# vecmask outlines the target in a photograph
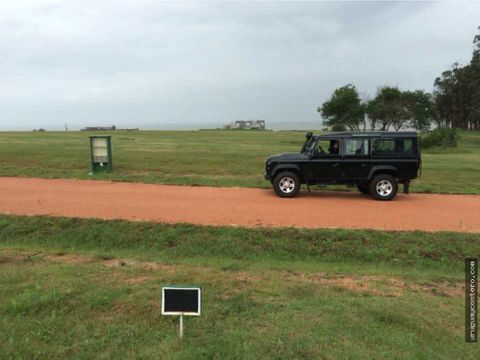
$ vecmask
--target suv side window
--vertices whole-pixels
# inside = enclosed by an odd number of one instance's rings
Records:
[[[347,156],[368,156],[369,154],[369,140],[367,139],[346,139],[344,140],[345,144],[345,151],[344,155]]]
[[[414,148],[412,139],[402,139],[376,139],[373,144],[372,149],[372,156],[410,156],[414,154]]]
[[[315,147],[313,153],[317,156],[339,156],[340,152],[340,140],[338,139],[321,139],[316,142]]]

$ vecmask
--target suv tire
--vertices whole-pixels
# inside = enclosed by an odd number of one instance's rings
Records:
[[[369,185],[369,189],[370,193],[374,199],[379,200],[387,201],[393,199],[396,195],[398,190],[398,186],[397,182],[394,177],[388,174],[381,174],[374,176]]]
[[[357,187],[360,192],[364,194],[370,194],[369,188],[368,184],[358,184]]]
[[[294,197],[299,193],[301,184],[298,175],[292,172],[282,172],[276,175],[273,181],[273,188],[275,192],[278,196],[288,198]]]

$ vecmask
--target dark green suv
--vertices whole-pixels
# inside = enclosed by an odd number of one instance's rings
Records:
[[[341,184],[351,186],[355,186],[363,193],[372,195],[376,200],[391,200],[396,196],[398,189],[398,184],[403,184],[404,192],[408,194],[410,182],[417,177],[421,166],[421,159],[419,141],[416,132],[342,132],[314,135],[310,131],[306,136],[306,140],[299,153],[287,153],[269,157],[266,162],[265,178],[272,183],[274,191],[281,197],[293,197],[297,195],[302,184],[315,185]]]

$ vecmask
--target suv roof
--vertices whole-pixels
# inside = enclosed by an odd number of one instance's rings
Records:
[[[339,138],[362,137],[393,137],[417,137],[417,132],[413,131],[393,132],[383,132],[379,131],[363,132],[350,132],[347,131],[343,132],[333,132],[324,134],[316,135],[315,138],[329,138],[334,137]]]

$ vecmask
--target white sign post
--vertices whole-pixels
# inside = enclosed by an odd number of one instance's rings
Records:
[[[180,336],[182,339],[183,335],[183,315],[184,314],[180,315]]]
[[[175,315],[180,316],[180,337],[183,337],[184,329],[184,322],[183,316],[201,316],[201,291],[200,287],[190,286],[166,286],[162,288],[162,315]]]

